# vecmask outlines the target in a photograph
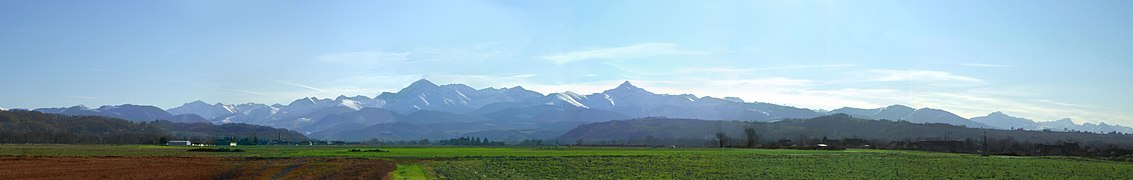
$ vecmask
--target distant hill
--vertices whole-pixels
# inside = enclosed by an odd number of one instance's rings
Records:
[[[1020,128],[1030,130],[1040,130],[1044,127],[1036,122],[1032,120],[1024,118],[1013,117],[1001,112],[994,112],[985,116],[977,117],[970,119],[977,122],[983,123],[996,128],[1005,129],[1018,129]]]
[[[1077,124],[1068,118],[1054,121],[1040,122],[1025,118],[1014,117],[1001,112],[994,112],[985,116],[971,118],[974,121],[984,123],[996,128],[1003,129],[1014,129],[1037,130],[1068,131],[1076,131],[1100,133],[1118,132],[1127,133],[1133,132],[1133,128],[1116,125],[1111,125],[1103,123],[1096,124],[1090,123]]]
[[[830,112],[835,114],[839,113],[846,114],[856,117],[865,119],[884,120],[903,120],[918,123],[943,123],[968,127],[985,128],[991,128],[991,126],[975,121],[969,120],[944,110],[927,108],[915,109],[907,106],[899,105],[891,105],[891,106],[874,109],[844,108],[836,109]]]
[[[216,125],[209,123],[176,123],[168,121],[156,121],[151,123],[160,127],[176,139],[199,139],[199,141],[210,141],[215,139],[232,138],[254,138],[262,140],[278,140],[295,142],[307,140],[307,137],[300,133],[285,129],[266,126],[247,124],[226,124]]]

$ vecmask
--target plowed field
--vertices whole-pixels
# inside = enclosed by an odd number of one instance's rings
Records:
[[[211,157],[0,157],[0,177],[7,179],[281,179],[380,179],[397,168],[393,162],[382,160],[350,158],[230,158]]]

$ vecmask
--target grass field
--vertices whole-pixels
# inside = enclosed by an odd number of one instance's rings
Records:
[[[928,178],[981,179],[985,178],[1010,179],[1121,179],[1133,177],[1133,163],[1069,157],[1022,157],[994,156],[986,157],[975,155],[910,151],[874,150],[814,151],[804,150],[660,148],[528,147],[377,147],[355,146],[251,146],[239,147],[247,152],[187,152],[188,147],[130,145],[114,146],[90,145],[0,145],[0,156],[31,157],[52,156],[201,157],[279,159],[295,161],[291,167],[319,162],[319,169],[333,170],[354,168],[333,165],[344,160],[325,161],[320,159],[333,158],[350,158],[352,164],[367,164],[359,161],[370,161],[396,164],[396,169],[388,173],[386,178],[397,179],[449,178],[456,179],[488,178],[497,179],[708,179],[830,179],[924,179]],[[377,149],[389,152],[349,152],[350,149]],[[272,170],[266,172],[281,172],[290,177],[303,177],[290,171]]]

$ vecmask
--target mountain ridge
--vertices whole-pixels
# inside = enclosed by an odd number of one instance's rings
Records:
[[[841,113],[865,119],[910,121],[916,123],[943,123],[978,128],[1010,129],[1002,124],[988,125],[982,122],[999,122],[967,119],[945,110],[894,105],[874,109],[840,108],[828,112],[729,97],[719,98],[708,96],[698,97],[691,94],[656,94],[626,81],[611,89],[587,95],[583,95],[569,91],[544,94],[516,86],[509,88],[488,88],[476,89],[463,84],[438,85],[426,79],[420,79],[396,92],[383,92],[373,98],[362,95],[351,96],[339,95],[333,99],[313,97],[299,98],[285,105],[279,104],[268,105],[253,103],[237,104],[209,103],[194,101],[170,109],[164,114],[155,107],[138,107],[134,105],[104,106],[93,110],[80,105],[67,108],[41,108],[36,111],[75,115],[93,115],[131,118],[136,120],[157,119],[196,121],[204,119],[215,124],[230,123],[246,123],[299,130],[316,138],[346,137],[363,140],[367,137],[353,137],[349,134],[375,134],[354,132],[363,129],[383,129],[389,132],[405,132],[394,128],[418,129],[432,125],[447,131],[418,133],[423,137],[443,138],[447,135],[455,135],[479,132],[517,136],[516,132],[564,132],[574,125],[612,120],[651,117],[662,117],[712,120],[775,121],[787,119],[803,119]],[[1046,126],[1094,132],[1102,130],[1133,131],[1122,127],[1105,124],[1065,124],[1061,121]],[[424,112],[431,118],[418,118],[412,114]],[[122,109],[135,109],[139,112],[118,112]],[[375,108],[389,113],[379,112]],[[364,110],[370,113],[358,113]],[[530,135],[541,137],[548,135]]]

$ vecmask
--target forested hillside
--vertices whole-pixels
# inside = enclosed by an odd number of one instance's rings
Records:
[[[0,111],[0,143],[34,143],[67,144],[159,144],[160,138],[166,136],[165,131],[155,124],[143,122],[136,123],[120,119],[97,116],[73,116],[53,114],[21,110],[12,110],[8,111]]]
[[[303,135],[289,130],[257,125],[243,124],[232,124],[214,125],[210,123],[177,123],[164,120],[145,122],[133,122],[121,119],[98,116],[75,116],[45,113],[36,111],[16,110],[4,111],[0,109],[0,143],[29,143],[52,144],[157,144],[164,140],[183,139],[191,139],[195,142],[208,143],[218,139],[249,139],[249,142],[294,142],[308,139]]]

